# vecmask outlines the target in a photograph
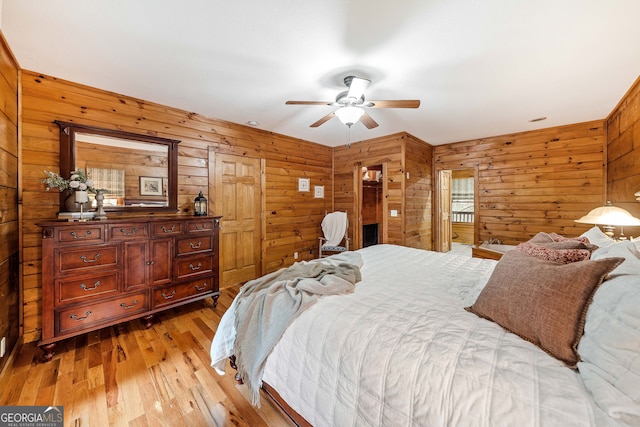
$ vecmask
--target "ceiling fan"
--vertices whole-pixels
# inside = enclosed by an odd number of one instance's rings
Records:
[[[310,125],[310,127],[318,127],[334,117],[338,117],[343,123],[350,127],[354,124],[360,121],[369,129],[377,127],[378,123],[365,112],[364,108],[418,108],[420,104],[420,100],[387,100],[367,101],[365,98],[365,91],[371,82],[370,80],[353,76],[348,76],[344,78],[344,82],[348,90],[339,93],[334,101],[287,101],[285,105],[327,105],[341,107],[336,110],[328,114],[317,121]]]

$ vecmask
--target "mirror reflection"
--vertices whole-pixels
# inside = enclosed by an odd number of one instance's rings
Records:
[[[93,181],[96,188],[106,189],[104,202],[105,208],[119,206],[142,207],[168,207],[167,193],[168,175],[168,147],[164,145],[131,141],[115,138],[76,132],[75,136],[76,146],[76,167],[82,168]]]
[[[106,211],[159,210],[177,210],[177,143],[180,141],[150,136],[55,121],[61,128],[60,166],[61,171],[83,169],[94,182],[94,189],[104,189],[104,207]]]

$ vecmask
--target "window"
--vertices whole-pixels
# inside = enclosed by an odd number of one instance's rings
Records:
[[[452,181],[452,222],[473,223],[474,221],[474,178],[454,178]]]
[[[103,189],[107,190],[104,194],[104,206],[120,206],[124,205],[125,187],[125,171],[120,169],[113,169],[95,168],[87,167],[87,174],[94,182],[94,188]]]

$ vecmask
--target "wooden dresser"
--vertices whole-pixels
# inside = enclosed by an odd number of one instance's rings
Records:
[[[38,223],[42,229],[42,337],[38,345],[44,350],[44,360],[51,360],[56,341],[144,316],[147,326],[151,326],[154,313],[212,296],[215,307],[219,294],[219,237],[220,217],[187,217],[173,216],[118,219],[102,221],[74,222],[51,221]]]

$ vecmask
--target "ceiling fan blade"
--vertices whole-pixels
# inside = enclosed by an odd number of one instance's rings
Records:
[[[323,124],[328,121],[335,116],[335,112],[331,112],[317,121],[310,125],[310,127],[317,127]]]
[[[286,101],[285,105],[333,105],[335,101]]]
[[[370,80],[361,78],[353,77],[350,83],[347,98],[352,99],[356,101],[363,97],[365,91],[371,82]]]
[[[371,108],[418,108],[420,105],[420,100],[377,100],[375,101],[368,101],[366,107]]]
[[[365,112],[361,117],[360,120],[363,124],[363,125],[369,129],[370,129],[374,128],[378,126],[378,123],[369,115]]]

